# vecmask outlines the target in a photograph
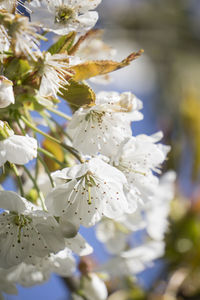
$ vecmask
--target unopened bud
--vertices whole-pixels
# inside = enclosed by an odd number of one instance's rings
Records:
[[[4,108],[10,105],[10,104],[15,102],[13,90],[13,85],[12,81],[11,81],[5,77],[4,76],[0,76],[0,108]]]

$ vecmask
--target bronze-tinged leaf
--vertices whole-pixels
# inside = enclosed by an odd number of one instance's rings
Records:
[[[58,161],[59,160],[60,162],[64,162],[64,153],[62,147],[60,146],[56,143],[48,139],[45,139],[43,142],[43,148],[54,155]],[[60,165],[55,162],[55,161],[51,159],[47,156],[44,155],[44,160],[50,171],[52,172],[57,170],[60,169]]]
[[[69,103],[71,107],[73,110],[77,110],[79,107],[87,105],[89,106],[93,106],[95,103],[96,96],[94,92],[87,84],[79,82],[73,81],[75,80],[70,80],[68,86],[66,86],[66,89],[60,89],[60,96]]]
[[[53,56],[53,54],[64,53],[66,51],[68,52],[72,46],[75,38],[76,36],[76,32],[70,32],[69,34],[65,36],[61,36],[56,43],[53,44],[48,50]]]
[[[99,29],[90,29],[92,30],[88,31],[85,35],[81,36],[75,44],[71,48],[68,53],[71,55],[74,55],[79,49],[79,48],[84,41],[91,37],[97,38],[95,37],[99,36],[98,37],[102,35],[103,34],[103,30]]]
[[[134,60],[138,58],[143,53],[142,49],[137,52],[132,53],[126,58],[120,62],[116,62],[111,60],[89,61],[76,65],[71,68],[75,73],[76,74],[72,78],[76,81],[82,81],[90,78],[93,77],[106,74],[117,70],[127,66]]]

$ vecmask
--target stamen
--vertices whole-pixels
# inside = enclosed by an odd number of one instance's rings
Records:
[[[56,10],[55,23],[58,23],[67,24],[68,21],[73,17],[74,13],[73,9],[70,8],[66,6],[61,6],[60,8],[59,6]]]

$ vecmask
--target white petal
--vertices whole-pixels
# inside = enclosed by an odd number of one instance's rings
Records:
[[[85,275],[82,279],[83,285],[83,293],[85,297],[89,300],[106,300],[108,295],[107,289],[105,283],[94,273],[88,273],[90,274],[86,277]]]
[[[18,195],[17,193],[10,191],[0,191],[0,208],[11,211],[15,212],[22,213],[26,210],[28,206],[27,206],[28,204],[26,200]]]
[[[5,77],[4,76],[0,76],[0,108],[4,108],[15,102],[12,84],[12,82]]]
[[[124,185],[127,181],[123,173],[103,161],[99,158],[94,158],[82,164],[74,166],[70,168],[66,168],[53,174],[54,180],[59,183],[61,183],[68,180],[69,182],[61,185],[53,189],[46,198],[46,204],[49,211],[55,215],[64,217],[76,226],[80,224],[87,227],[92,226],[101,219],[103,215],[112,218],[120,217],[124,213],[129,211],[129,206],[126,198],[124,194]],[[88,185],[87,180],[91,181]],[[74,179],[69,180],[70,177]]]
[[[93,252],[93,249],[85,240],[80,234],[77,234],[74,238],[66,239],[65,240],[66,246],[72,250],[74,252],[80,256],[84,256],[89,255]]]
[[[18,164],[22,164],[22,165],[27,163],[31,160],[37,156],[37,140],[33,138],[26,136],[13,135],[5,140],[0,142],[1,146],[5,151],[5,156],[6,160],[12,163]]]

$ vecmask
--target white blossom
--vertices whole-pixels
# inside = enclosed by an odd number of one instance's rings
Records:
[[[75,271],[75,260],[72,254],[72,250],[80,256],[90,255],[93,250],[79,233],[76,237],[69,239],[65,239],[65,248],[57,253],[55,254],[51,253],[51,254],[42,258],[38,257],[34,258],[34,263],[29,263],[23,262],[17,265],[6,270],[7,274],[7,280],[9,284],[19,284],[25,287],[29,287],[35,285],[40,284],[48,280],[52,272],[64,277],[68,277],[72,275]]]
[[[118,222],[114,220],[103,218],[100,223],[97,224],[96,231],[96,235],[99,240],[106,246],[106,248],[110,253],[115,254],[119,253],[123,251],[124,251],[127,245],[127,235],[131,233],[130,232],[127,228]]]
[[[46,202],[47,207],[50,212],[57,216],[61,216],[65,218],[70,218],[70,221],[86,226],[92,226],[101,219],[104,215],[110,218],[114,218],[118,217],[124,213],[129,211],[127,200],[126,200],[123,189],[126,182],[125,176],[119,171],[98,158],[94,158],[85,162],[85,163],[61,170],[54,173],[53,177],[56,182],[61,185],[57,187],[47,195]]]
[[[27,163],[31,160],[37,157],[37,140],[33,138],[28,136],[25,136],[15,135],[14,134],[2,140],[0,140],[0,166],[2,166],[7,160],[11,163],[22,165],[23,165]],[[0,127],[4,129],[4,125],[2,121],[1,120]]]
[[[106,300],[108,296],[107,288],[106,287],[105,283],[101,280],[99,276],[98,276],[94,273],[90,273],[86,275],[88,276],[82,276],[82,290],[84,297],[88,300]]]
[[[21,16],[20,18],[16,19],[17,26],[17,30],[13,33],[12,39],[14,40],[15,46],[15,50],[16,54],[20,54],[23,53],[27,56],[28,56],[32,57],[35,61],[37,54],[37,56],[41,56],[40,46],[39,39],[40,38],[38,34],[37,33],[37,27],[35,24],[31,24],[28,19],[27,17],[23,17]]]
[[[61,234],[58,224],[53,217],[43,211],[35,210],[36,209],[30,202],[13,192],[7,191],[0,191],[0,208],[4,210],[0,215],[0,242],[1,246],[0,253],[0,267],[7,268],[18,264],[22,262],[34,263],[35,259],[38,257],[44,257],[51,253],[55,253],[64,248],[64,240]]]
[[[98,19],[98,13],[95,11],[90,11],[95,9],[99,4],[102,0],[55,0],[51,1],[45,0],[33,0],[30,4],[29,8],[32,9],[31,20],[35,22],[39,22],[45,30],[50,30],[57,34],[61,35],[65,35],[72,31],[80,32],[81,33],[87,31],[95,25]]]
[[[162,134],[163,133],[159,132],[151,136],[144,135],[140,135],[135,137],[131,137],[123,142],[120,146],[117,156],[113,159],[113,165],[123,171],[126,176],[129,183],[132,192],[128,194],[128,198],[130,202],[135,201],[139,201],[142,203],[149,201],[154,194],[157,187],[159,181],[157,177],[152,172],[160,172],[160,168],[162,163],[163,163],[170,148],[169,146],[165,146],[161,144],[155,144],[162,138]]]
[[[142,204],[138,203],[137,208],[137,210],[130,214],[124,214],[117,220],[119,223],[120,224],[129,230],[133,232],[137,231],[138,230],[144,229],[146,226],[146,221],[144,217],[144,211],[145,205],[140,205]]]
[[[69,57],[65,54],[59,54],[51,55],[51,54],[47,52],[48,53],[44,53],[44,59],[41,66],[40,71],[42,75],[39,92],[40,97],[52,96],[56,98],[57,98],[57,94],[60,88],[64,88],[63,87],[68,84],[67,79],[64,77],[68,76],[68,77],[72,75],[67,70],[68,67],[69,69]]]
[[[15,295],[17,295],[17,289],[15,285],[12,281],[9,280],[9,270],[4,269],[0,268],[0,298],[1,300],[4,299],[3,294],[2,296],[1,292],[8,294]]]
[[[7,11],[12,13],[13,12],[13,8],[14,10],[16,5],[16,0],[1,0],[0,5],[0,10],[7,10]]]
[[[39,26],[33,23],[30,23],[28,17],[6,13],[5,15],[4,13],[4,23],[6,22],[10,22],[9,28],[3,27],[3,25],[1,25],[1,30],[2,32],[4,28],[3,36],[3,40],[1,42],[1,49],[4,42],[5,45],[7,49],[7,43],[8,41],[14,50],[16,55],[20,55],[23,54],[26,56],[30,57],[35,60],[40,56],[41,56],[40,46],[40,42],[39,41],[41,36],[37,33],[38,27]]]
[[[89,245],[83,237],[78,233],[75,237],[65,239],[65,245],[75,253],[80,256],[85,256],[89,255],[93,252],[93,248]]]
[[[133,232],[146,228],[147,223],[144,217],[144,207],[138,203],[137,209],[131,213],[126,213],[119,217],[114,220],[103,218],[100,223],[96,227],[96,235],[99,240],[104,244],[108,252],[112,254],[118,254],[126,249],[127,245],[128,245],[130,236]]]
[[[141,272],[146,268],[152,266],[154,260],[160,257],[164,254],[164,246],[165,246],[164,242],[158,241],[148,241],[150,242],[145,242],[140,246],[135,247],[132,249],[123,252],[119,255],[112,258],[107,262],[97,269],[101,271],[104,271],[110,275],[119,277],[123,276],[127,276],[137,274]]]
[[[168,220],[167,220],[170,209],[170,203],[174,196],[174,183],[176,176],[175,172],[171,171],[169,171],[162,176],[160,180],[159,185],[153,198],[151,201],[145,208],[147,227],[147,231],[151,238],[157,240],[163,240],[164,236],[165,233],[168,227]]]
[[[96,103],[100,105],[104,105],[107,109],[113,112],[118,112],[125,113],[126,118],[130,121],[139,121],[143,119],[143,115],[140,111],[143,107],[142,101],[138,99],[135,95],[130,92],[124,92],[120,94],[121,93],[115,92],[108,92],[102,91],[97,94],[97,99]]]
[[[144,205],[138,202],[136,211],[130,214],[124,214],[116,221],[122,226],[133,232],[141,229],[145,229],[151,238],[155,240],[163,240],[166,231],[168,226],[168,222],[167,218],[169,213],[170,207],[170,203],[173,198],[174,194],[174,182],[176,177],[174,172],[170,171],[165,174],[159,179],[159,183],[156,189],[154,194],[151,198],[149,202]],[[109,237],[108,230],[104,233]],[[111,242],[108,239],[107,243]]]
[[[14,283],[19,284],[25,287],[29,287],[38,284],[40,284],[48,280],[52,272],[53,272],[61,276],[67,277],[72,275],[75,270],[75,260],[73,256],[71,251],[67,248],[66,248],[56,254],[51,254],[41,259],[38,258],[34,264],[28,264],[23,262],[20,264],[8,270],[8,277],[9,281]]]
[[[3,58],[4,56],[4,52],[9,50],[10,44],[8,35],[6,30],[4,26],[2,25],[0,25],[0,58]]]
[[[75,75],[73,67],[83,63],[89,65],[92,60],[111,60],[117,52],[102,41],[99,30],[90,30],[96,23],[98,19],[97,7],[102,0],[0,0],[0,58],[2,73],[11,78],[13,82],[1,74],[0,79],[0,110],[3,120],[7,120],[20,135],[16,135],[6,121],[0,121],[0,166],[4,173],[10,165],[17,174],[14,164],[23,165],[36,158],[30,165],[22,177],[22,181],[16,181],[20,188],[21,196],[14,192],[2,190],[0,185],[0,300],[5,294],[17,294],[17,284],[27,287],[42,283],[48,280],[52,272],[64,277],[77,275],[75,258],[90,255],[94,250],[79,232],[81,226],[88,227],[95,226],[96,235],[98,239],[114,257],[95,269],[116,277],[136,275],[153,264],[153,260],[162,256],[164,252],[164,235],[168,226],[168,216],[170,208],[170,202],[174,194],[175,173],[171,172],[159,178],[161,166],[166,158],[170,147],[161,144],[162,132],[149,136],[145,135],[132,136],[131,122],[143,120],[142,103],[132,92],[101,92],[96,95],[94,104],[79,107],[62,131],[58,116],[68,120],[68,116],[60,110],[54,109]],[[90,271],[88,265],[84,265],[84,258],[80,258],[85,268],[79,265],[80,277],[76,282],[77,288],[71,297],[75,300],[105,300],[109,297],[105,283],[98,274]],[[47,137],[53,134],[52,141],[50,149],[39,149],[37,139],[27,135],[25,131]],[[45,156],[55,161],[58,166],[71,166],[57,171],[50,174],[48,160],[41,161]],[[22,61],[21,68],[16,70],[16,76],[9,76],[10,61]],[[64,159],[58,163],[59,155],[51,149],[54,145],[53,140],[63,148]],[[34,121],[32,126],[26,122],[15,120],[19,114],[28,117],[29,113]],[[95,82],[106,83],[109,79],[109,74],[89,79]],[[61,35],[58,42],[51,47],[49,43],[53,34]],[[140,246],[132,233],[141,230],[134,235],[143,234]],[[55,48],[64,41],[65,45],[60,50]],[[40,198],[42,207],[34,205]],[[44,46],[40,44],[40,40],[49,42]],[[44,157],[37,156],[38,148]],[[50,46],[49,50],[41,52],[41,45],[43,50]],[[78,88],[73,91],[78,98]],[[43,133],[39,127],[46,126]],[[74,32],[72,39],[67,35]],[[22,93],[26,99],[19,98]],[[35,116],[32,110],[41,116]],[[132,61],[129,55],[127,62]],[[71,99],[65,99],[69,104]],[[79,157],[80,163],[75,160]]]
[[[131,137],[132,133],[130,125],[131,121],[142,120],[142,115],[139,111],[142,107],[140,100],[130,93],[119,94],[114,92],[108,93],[104,92],[97,95],[96,104],[89,108],[81,108],[77,111],[76,111],[71,120],[67,129],[69,134],[73,140],[73,146],[84,154],[94,155],[98,153],[108,156],[114,156],[117,152],[120,145],[126,138]]]
[[[9,12],[9,13],[13,13],[13,14],[17,12],[17,13],[21,13],[20,9],[18,9],[18,5],[20,5],[22,7],[26,8],[26,6],[24,4],[23,0],[1,0],[0,3],[0,10],[5,10]]]
[[[12,81],[11,81],[5,77],[4,76],[0,76],[0,108],[4,108],[15,102],[13,90],[13,85]]]

